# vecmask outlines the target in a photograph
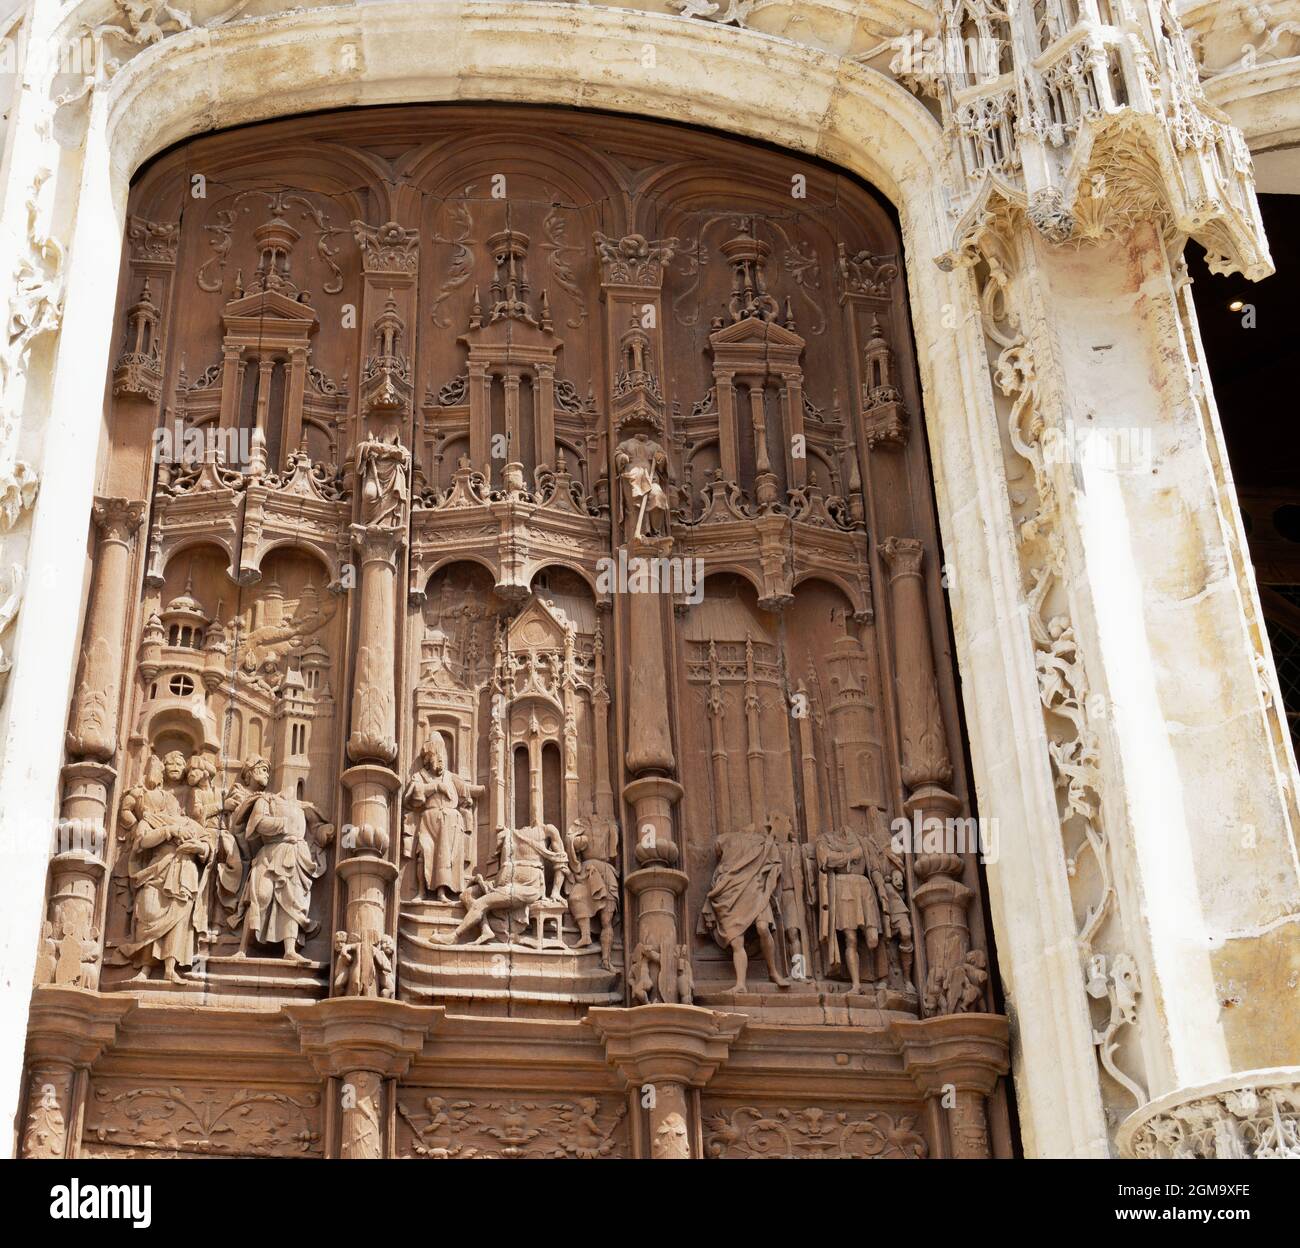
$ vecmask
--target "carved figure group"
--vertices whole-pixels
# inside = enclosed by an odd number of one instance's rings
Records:
[[[318,926],[309,916],[313,882],[325,871],[324,851],[334,830],[311,805],[294,796],[266,793],[271,771],[263,758],[249,760],[223,802],[215,757],[200,753],[187,760],[180,750],[147,759],[143,781],[125,794],[118,817],[123,837],[129,841],[126,876],[130,901],[129,937],[118,944],[114,959],[137,967],[136,979],[145,980],[158,965],[166,981],[184,983],[179,968],[193,966],[201,945],[213,945],[219,937],[222,913],[229,928],[242,931],[237,956],[247,956],[253,941],[281,945],[286,960],[305,961],[297,948]]]

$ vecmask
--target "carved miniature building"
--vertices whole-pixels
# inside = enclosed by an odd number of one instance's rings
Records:
[[[3,981],[22,985],[17,1030],[0,1031],[0,1112],[15,1119],[15,1152],[42,1157],[644,1158],[1300,1155],[1300,1032],[1287,1008],[1300,956],[1297,777],[1191,300],[1183,249],[1194,238],[1214,271],[1270,272],[1245,139],[1207,98],[1174,0],[791,0],[791,4],[536,0],[199,0],[182,5],[32,2],[8,28],[28,46],[94,47],[90,70],[25,56],[4,129],[0,267],[15,277],[0,365],[0,847],[22,846],[4,882]],[[1113,471],[1072,454],[1077,432],[1144,435],[1150,461]]]

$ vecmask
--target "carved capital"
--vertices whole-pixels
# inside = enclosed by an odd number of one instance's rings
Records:
[[[684,1087],[704,1087],[728,1057],[732,1045],[747,1023],[745,1016],[688,1005],[662,1004],[629,1008],[597,1007],[589,1010],[588,1019],[605,1046],[608,1061],[619,1069],[629,1086],[669,1083]]]
[[[322,1077],[344,1077],[355,1071],[370,1071],[390,1079],[404,1076],[414,1058],[422,1051],[427,1037],[442,1024],[446,1011],[440,1007],[414,1006],[381,998],[340,997],[308,1004],[289,1004],[282,1007],[297,1031],[301,1049]]]
[[[418,265],[418,231],[405,229],[393,221],[376,227],[355,219],[352,223],[354,234],[361,251],[364,270],[367,274],[414,274]]]
[[[601,266],[601,280],[603,285],[633,286],[650,289],[659,289],[662,285],[664,271],[680,244],[677,238],[650,241],[638,234],[632,234],[616,240],[597,231],[594,236],[596,252]]]
[[[1294,1066],[1239,1073],[1211,1084],[1177,1090],[1147,1104],[1126,1119],[1118,1130],[1118,1142],[1125,1157],[1137,1158],[1300,1159],[1300,1067]]]
[[[919,539],[891,537],[879,545],[880,553],[890,571],[892,581],[907,576],[920,577],[924,556],[924,545]]]
[[[119,498],[96,498],[92,508],[92,516],[99,533],[101,544],[115,543],[128,546],[144,519],[145,503]]]

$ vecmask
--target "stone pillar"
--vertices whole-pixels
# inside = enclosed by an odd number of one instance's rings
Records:
[[[117,743],[117,730],[131,579],[130,570],[133,539],[143,519],[145,504],[120,498],[100,498],[94,503],[93,518],[99,534],[96,571],[85,623],[81,665],[66,742],[70,755],[106,762],[113,757]]]
[[[353,541],[361,562],[358,591],[361,597],[356,670],[348,754],[352,762],[374,761],[391,765],[397,755],[396,728],[395,672],[397,587],[399,563],[406,541],[404,528],[360,524],[353,526]]]
[[[931,1123],[946,1124],[946,1140],[936,1140],[935,1155],[961,1159],[987,1159],[993,1156],[985,1105],[999,1078],[1009,1071],[1009,1022],[1004,1016],[988,1014],[956,1014],[923,1020],[894,1020],[889,1028],[901,1046],[905,1070],[931,1104]]]
[[[701,1125],[695,1112],[693,1091],[706,1085],[726,1059],[747,1021],[744,1016],[675,1003],[622,1009],[600,1007],[589,1010],[588,1019],[605,1045],[608,1062],[619,1070],[626,1082],[630,1098],[639,1108],[634,1133],[636,1157],[656,1159],[702,1159]]]
[[[98,560],[84,627],[81,664],[66,739],[70,761],[63,766],[61,807],[49,869],[48,923],[36,969],[36,982],[96,987],[101,963],[99,934],[100,886],[106,872],[106,831],[104,822],[117,772],[111,764],[117,745],[122,675],[126,665],[125,645],[133,545],[144,515],[144,503],[120,499],[98,499],[92,513],[99,535]]]
[[[284,1010],[297,1029],[300,1046],[321,1077],[328,1080],[331,1100],[326,1157],[344,1159],[381,1159],[389,1156],[395,1110],[394,1085],[424,1048],[426,1038],[444,1017],[444,1010],[413,1006],[389,1000],[331,999],[307,1005],[285,1005]]]
[[[916,539],[888,538],[879,549],[889,571],[902,762],[901,775],[909,793],[903,808],[913,824],[938,842],[914,847],[913,872],[919,883],[913,887],[913,900],[921,915],[926,969],[923,1002],[927,1014],[942,1012],[945,977],[966,958],[971,945],[967,910],[974,892],[961,881],[964,858],[951,848],[947,822],[960,812],[961,801],[945,787],[952,781],[952,767],[937,689],[922,577],[923,545]]]
[[[35,989],[30,1007],[27,1043],[25,1099],[20,1128],[19,1157],[51,1159],[75,1158],[78,1154],[91,1065],[114,1040],[122,1018],[136,1006],[133,997],[105,996],[65,987],[48,986]]]
[[[348,939],[364,948],[353,955],[370,957],[372,948],[388,933],[388,898],[399,869],[393,857],[393,804],[401,782],[391,765],[397,754],[395,682],[397,577],[405,540],[405,529],[355,524],[352,535],[361,560],[361,605],[349,755],[354,764],[340,776],[350,798],[350,822],[339,839],[338,872],[346,887],[345,913]]]

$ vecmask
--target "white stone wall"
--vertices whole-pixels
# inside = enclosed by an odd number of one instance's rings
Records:
[[[1001,855],[988,874],[999,962],[1013,1025],[1016,1090],[1026,1151],[1037,1156],[1090,1156],[1167,1147],[1151,1124],[1206,1100],[1240,1123],[1222,1089],[1294,1087],[1296,1036],[1285,976],[1269,978],[1265,966],[1300,968],[1300,885],[1294,769],[1215,413],[1179,263],[1182,240],[1195,233],[1223,266],[1268,272],[1243,145],[1205,103],[1175,44],[1158,34],[1167,3],[1115,0],[1116,25],[1102,27],[1096,0],[1081,0],[1087,21],[1046,57],[1110,48],[1130,87],[1122,105],[1101,89],[1096,109],[1065,131],[1030,111],[1005,168],[972,175],[963,108],[1005,91],[1016,78],[956,85],[931,72],[891,73],[897,52],[948,31],[949,0],[848,3],[748,0],[600,5],[524,0],[406,0],[285,6],[273,0],[201,0],[141,26],[114,0],[35,0],[21,26],[30,46],[69,48],[95,29],[113,61],[55,78],[49,57],[25,59],[9,113],[0,183],[0,271],[21,273],[9,310],[25,328],[0,356],[0,468],[37,474],[40,493],[0,537],[0,569],[25,568],[25,595],[0,644],[14,662],[0,706],[0,982],[0,1121],[13,1117],[69,693],[75,672],[126,187],[141,162],[170,144],[202,131],[307,110],[393,102],[471,100],[566,104],[697,123],[824,157],[879,187],[900,212],[980,815],[999,822]],[[1054,451],[1072,428],[1133,431],[1154,459],[1118,472]],[[1012,1],[1011,53],[1030,83],[1039,72],[1028,3]],[[1225,976],[1245,985],[1249,1009],[1229,1017],[1220,1006]]]

